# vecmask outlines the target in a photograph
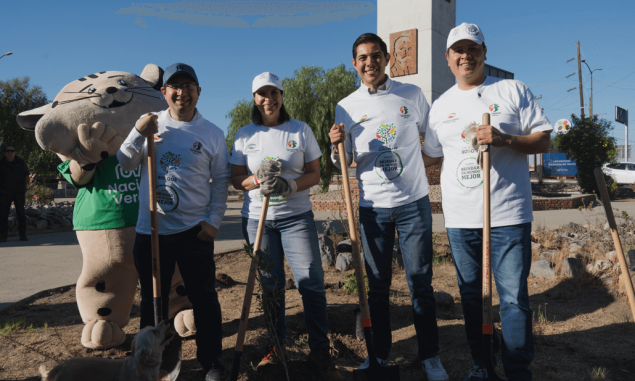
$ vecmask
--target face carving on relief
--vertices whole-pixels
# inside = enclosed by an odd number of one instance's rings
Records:
[[[42,107],[20,113],[17,118],[18,124],[24,129],[34,131],[38,143],[42,148],[56,153],[63,161],[71,159],[71,153],[78,145],[77,127],[82,123],[91,126],[95,123],[100,122],[115,129],[120,136],[125,139],[139,118],[145,113],[165,110],[168,106],[160,91],[163,79],[163,69],[153,64],[148,64],[140,75],[117,71],[105,71],[85,76],[66,85],[59,93],[52,102]],[[117,152],[109,152],[111,156]]]

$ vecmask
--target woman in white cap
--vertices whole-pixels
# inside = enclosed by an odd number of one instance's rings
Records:
[[[232,165],[232,182],[234,187],[244,191],[245,199],[241,213],[244,238],[250,243],[254,243],[264,195],[271,195],[262,244],[264,254],[260,268],[266,293],[263,297],[270,299],[276,298],[275,307],[267,310],[277,324],[271,335],[275,334],[282,345],[282,354],[276,352],[274,346],[269,347],[266,355],[258,365],[258,370],[280,363],[279,354],[287,361],[284,288],[285,284],[284,259],[285,255],[290,266],[303,301],[310,348],[309,363],[327,380],[344,380],[335,367],[329,353],[327,305],[324,287],[324,277],[318,243],[318,238],[308,189],[320,182],[320,169],[319,160],[322,154],[310,127],[305,123],[290,118],[283,104],[283,89],[281,80],[274,74],[266,72],[255,77],[252,84],[254,103],[251,116],[253,122],[237,131],[229,160]]]

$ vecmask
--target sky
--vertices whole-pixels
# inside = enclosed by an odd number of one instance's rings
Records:
[[[258,1],[171,1],[163,3],[133,3],[128,0],[36,1],[3,1],[2,12],[0,54],[10,51],[14,54],[0,59],[0,80],[29,75],[32,85],[40,85],[51,101],[66,84],[86,75],[105,70],[123,71],[140,74],[146,64],[153,63],[164,68],[175,62],[183,62],[195,67],[202,89],[198,107],[204,116],[225,131],[229,122],[225,117],[237,100],[251,98],[251,81],[258,74],[269,70],[282,78],[293,76],[294,70],[311,65],[330,69],[342,63],[351,68],[352,44],[361,33],[377,31],[377,1]],[[577,61],[566,62],[576,56],[576,40],[581,42],[581,55],[594,71],[593,77],[594,113],[612,122],[615,118],[615,106],[631,109],[635,118],[635,58],[632,17],[635,12],[635,0],[600,1],[580,0],[457,0],[457,24],[464,22],[476,23],[483,30],[488,49],[488,64],[516,73],[514,78],[528,84],[552,124],[580,110],[578,89],[566,91],[578,86]],[[587,107],[591,84],[589,70],[582,64],[584,99]],[[624,144],[624,125],[614,122],[617,144]],[[635,142],[635,125],[630,127],[629,144]]]

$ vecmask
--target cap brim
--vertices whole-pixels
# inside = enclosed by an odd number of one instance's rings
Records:
[[[168,83],[170,79],[177,75],[183,74],[186,75],[192,79],[197,85],[198,86],[199,84],[197,80],[189,73],[185,71],[178,71],[173,74],[168,78],[164,80],[164,86]]]

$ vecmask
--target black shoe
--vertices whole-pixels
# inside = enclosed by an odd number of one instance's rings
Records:
[[[28,241],[28,239],[26,235],[20,235],[20,236],[19,240],[22,241]]]
[[[224,381],[227,377],[225,369],[225,367],[221,364],[218,365],[213,367],[207,372],[205,379],[205,381]]]

